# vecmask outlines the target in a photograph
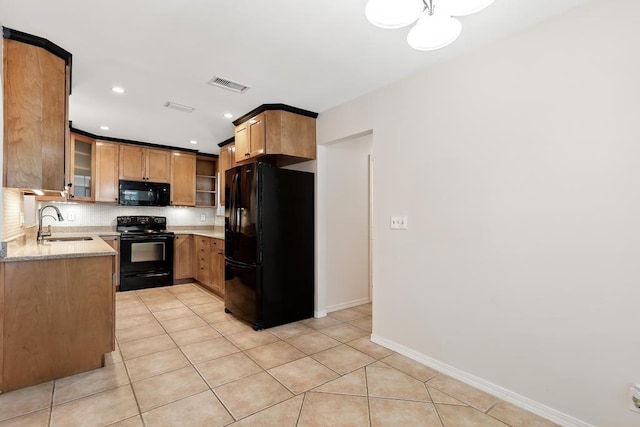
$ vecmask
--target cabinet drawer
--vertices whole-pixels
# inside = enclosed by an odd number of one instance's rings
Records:
[[[224,240],[212,238],[210,247],[211,249],[211,253],[214,253],[221,250],[224,251]]]

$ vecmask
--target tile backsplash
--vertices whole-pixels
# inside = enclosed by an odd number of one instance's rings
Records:
[[[24,235],[24,230],[22,224],[22,215],[24,207],[22,194],[20,190],[11,188],[3,188],[3,235],[1,240],[9,240]]]
[[[56,227],[112,226],[116,228],[116,216],[137,215],[166,216],[168,226],[211,226],[224,224],[223,217],[216,216],[216,208],[157,207],[135,207],[85,203],[63,203],[54,205],[61,210],[64,221],[59,222],[47,217],[43,222],[44,226],[50,224]],[[48,203],[40,202],[37,207],[45,207]],[[201,216],[204,216],[204,221],[201,221]]]
[[[43,219],[43,226],[50,225],[55,228],[74,227],[111,227],[115,230],[116,216],[140,215],[166,216],[168,227],[181,226],[224,226],[223,208],[196,208],[174,207],[133,207],[94,203],[52,203],[46,202],[26,203],[20,190],[9,188],[4,188],[3,195],[3,235],[1,240],[7,241],[25,235],[27,227],[35,222],[35,210],[49,204],[53,204],[61,211],[64,221],[59,222],[49,217]],[[47,210],[47,214],[56,214],[51,210]],[[204,221],[200,220],[204,215]]]

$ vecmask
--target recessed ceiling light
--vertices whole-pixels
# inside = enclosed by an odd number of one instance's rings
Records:
[[[126,90],[120,87],[114,86],[113,88],[112,86],[112,91],[118,94],[124,94]]]
[[[109,130],[109,126],[103,126],[105,125],[99,127],[101,128],[99,129],[104,130]]]
[[[232,118],[233,118],[233,114],[229,113],[225,113],[224,116],[224,117],[229,119]]]
[[[195,140],[191,140],[190,143],[195,145],[196,143],[197,145],[197,141]]]

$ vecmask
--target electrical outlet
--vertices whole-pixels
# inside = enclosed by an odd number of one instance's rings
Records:
[[[640,413],[640,384],[637,384],[631,387],[630,386],[629,395],[629,408],[630,410],[635,412]]]
[[[67,220],[70,221],[75,221],[76,217],[75,214],[76,213],[71,211],[67,213]]]
[[[201,222],[205,222],[206,220],[206,216],[205,214],[201,214],[200,216],[200,220]]]
[[[408,228],[408,220],[407,216],[392,216],[391,219],[391,229],[398,230],[407,230]]]

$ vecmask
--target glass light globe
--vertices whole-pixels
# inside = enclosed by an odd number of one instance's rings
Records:
[[[416,50],[427,51],[439,49],[444,47],[454,42],[460,35],[462,28],[460,21],[442,12],[430,14],[426,10],[420,17],[418,21],[408,34],[407,39],[409,45]]]
[[[424,3],[420,0],[369,0],[366,5],[365,10],[365,15],[369,22],[378,27],[386,29],[395,29],[407,26],[416,21],[424,9]]]
[[[491,5],[496,0],[434,0],[434,4],[436,11],[443,12],[451,16],[466,16],[480,11]]]

